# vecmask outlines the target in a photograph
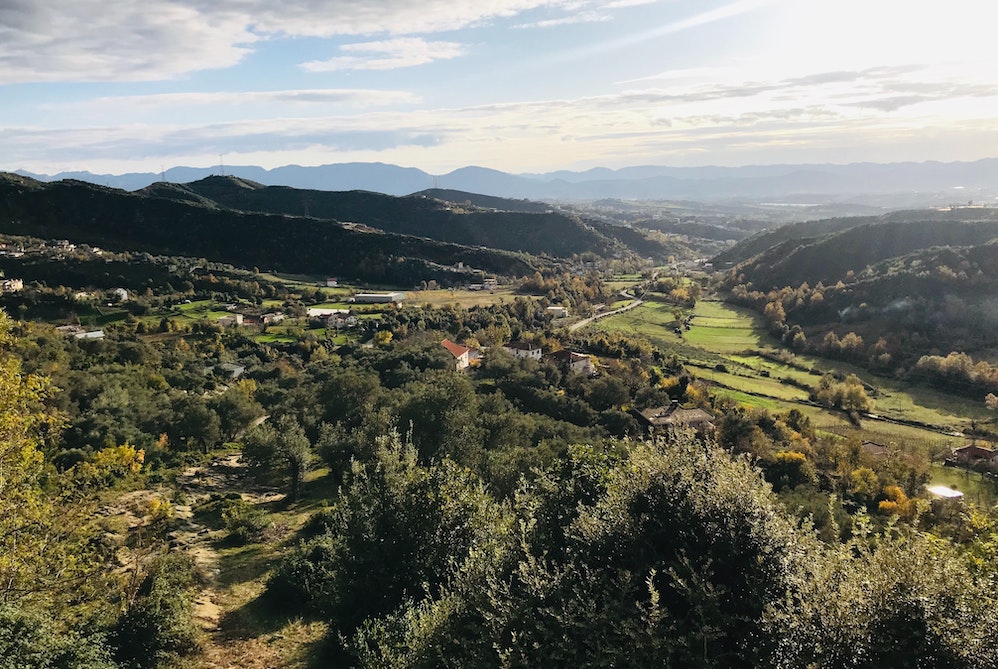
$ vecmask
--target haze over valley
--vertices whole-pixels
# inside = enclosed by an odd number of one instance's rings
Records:
[[[355,3],[166,0],[43,4],[16,0],[0,8],[0,526],[0,666],[33,669],[684,667],[769,668],[998,667],[998,75],[993,9],[980,2],[729,0],[377,0]]]

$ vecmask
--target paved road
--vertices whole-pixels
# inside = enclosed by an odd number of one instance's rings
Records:
[[[644,302],[643,300],[634,298],[628,294],[626,297],[633,299],[631,303],[621,308],[611,311],[600,313],[577,322],[569,326],[568,331],[573,332],[599,319],[624,312],[635,308]]]

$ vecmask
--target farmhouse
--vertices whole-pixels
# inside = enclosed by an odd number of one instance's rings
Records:
[[[381,303],[401,303],[405,298],[405,293],[400,291],[399,292],[377,293],[359,293],[354,296],[353,300],[358,303],[366,303],[370,304]]]
[[[632,413],[638,420],[653,435],[666,433],[671,430],[691,428],[701,435],[707,434],[713,430],[713,417],[705,411],[699,408],[689,409],[682,407],[678,401],[673,401],[670,406],[666,406],[632,411]]]
[[[990,469],[995,468],[998,464],[998,450],[993,450],[979,446],[975,444],[971,444],[954,450],[951,456],[950,460],[958,464],[968,467],[974,467]]]
[[[234,313],[230,315],[218,318],[216,322],[219,327],[238,327],[244,325],[244,318],[243,314]]]
[[[458,344],[445,339],[441,343],[452,355],[455,359],[455,365],[457,370],[465,369],[472,365],[478,364],[480,357],[478,349]]]
[[[562,349],[549,355],[550,359],[560,366],[570,371],[586,375],[591,375],[595,373],[595,368],[591,356]]]
[[[85,339],[96,340],[105,338],[105,332],[101,329],[89,331],[75,333],[73,336],[77,339]]]
[[[245,371],[245,366],[232,363],[223,362],[218,364],[217,368],[234,379],[240,377]]]
[[[860,447],[863,452],[875,459],[880,459],[885,458],[889,450],[887,446],[872,441],[866,440],[861,443]]]
[[[536,360],[540,360],[542,356],[542,352],[541,347],[533,343],[520,340],[508,343],[502,348],[518,358],[528,358]]]
[[[18,278],[6,279],[0,280],[0,292],[5,293],[21,291],[23,288],[23,280]]]
[[[546,313],[550,315],[555,318],[563,318],[569,316],[569,312],[568,308],[561,306],[550,306],[546,308]]]

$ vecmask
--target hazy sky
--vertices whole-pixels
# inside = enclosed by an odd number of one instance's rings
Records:
[[[0,0],[0,168],[52,173],[72,168],[98,172],[159,171],[161,166],[230,164],[279,165],[379,161],[443,173],[468,164],[522,172],[651,164],[673,165],[970,160],[998,155],[998,4],[977,0],[407,0]]]

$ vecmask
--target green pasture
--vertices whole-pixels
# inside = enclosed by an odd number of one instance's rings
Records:
[[[688,343],[719,353],[726,354],[735,353],[768,345],[769,341],[761,332],[761,328],[756,326],[755,317],[749,312],[715,301],[699,301],[693,311],[692,328],[683,334]]]
[[[998,499],[998,485],[993,479],[989,479],[976,472],[937,464],[932,466],[931,472],[932,478],[930,485],[943,485],[963,492],[967,500],[983,506],[993,506]]]
[[[786,411],[788,407],[785,402],[770,398],[763,397],[753,393],[722,387],[712,387],[711,392],[716,396],[730,399],[739,405],[748,408],[754,408],[765,409],[771,412],[778,413]]]
[[[667,352],[675,353],[696,367],[695,376],[713,384],[712,392],[747,406],[783,412],[795,407],[808,414],[818,429],[843,436],[857,435],[881,443],[898,442],[925,452],[938,453],[967,441],[948,433],[967,431],[972,419],[980,421],[994,419],[984,408],[961,398],[927,388],[909,385],[897,380],[879,377],[849,364],[797,355],[791,365],[771,360],[756,353],[774,345],[759,320],[752,312],[715,301],[701,301],[695,306],[691,329],[680,338],[674,331],[673,305],[651,301],[627,312],[599,320],[593,327],[645,337]],[[869,419],[863,420],[859,430],[849,422],[844,414],[807,405],[808,391],[780,381],[785,378],[815,388],[825,372],[857,375],[875,390],[872,394],[875,404],[872,413],[887,418],[914,421],[937,427],[936,430]],[[722,362],[725,371],[718,371],[715,366]]]

